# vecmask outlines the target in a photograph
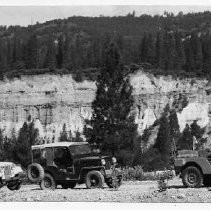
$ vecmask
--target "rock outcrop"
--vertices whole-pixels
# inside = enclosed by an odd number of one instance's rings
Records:
[[[95,96],[96,87],[95,82],[87,81],[80,83],[75,82],[71,75],[62,75],[64,76],[44,74],[46,75],[22,76],[20,79],[6,80],[0,82],[0,127],[3,131],[4,135],[10,136],[13,129],[18,132],[20,128],[27,119],[30,114],[35,121],[35,125],[39,130],[40,136],[47,139],[58,138],[64,124],[66,124],[67,131],[71,130],[74,135],[74,131],[83,131],[84,119],[90,118],[92,113],[91,104]],[[155,76],[144,71],[140,71],[135,74],[131,75],[131,83],[134,88],[133,94],[135,99],[133,112],[135,113],[139,133],[143,133],[143,129],[151,125],[159,117],[167,103],[172,103],[175,98],[180,94],[186,95],[189,101],[188,105],[181,113],[177,113],[181,131],[183,130],[186,123],[190,123],[197,118],[199,126],[207,126],[209,131],[211,123],[210,117],[211,103],[211,85],[208,80],[204,79],[191,78],[181,79],[168,76]]]

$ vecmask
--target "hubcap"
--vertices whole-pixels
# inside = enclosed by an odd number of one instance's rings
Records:
[[[39,175],[39,171],[35,168],[34,167],[31,171],[31,175],[33,178],[37,178]]]
[[[98,185],[99,184],[99,180],[94,176],[92,176],[90,180],[91,186],[93,186],[93,187]]]
[[[52,184],[50,179],[46,178],[44,180],[44,185],[46,188],[50,188]]]
[[[196,174],[192,173],[189,173],[188,177],[188,181],[192,184],[197,182],[197,178]]]

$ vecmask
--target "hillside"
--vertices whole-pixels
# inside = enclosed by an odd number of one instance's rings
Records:
[[[211,17],[211,12],[204,12],[202,13],[190,13],[185,15],[181,13],[175,16],[169,12],[159,16],[142,15],[138,17],[133,13],[126,16],[110,17],[73,17],[48,21],[42,24],[38,23],[27,27],[14,26],[6,27],[4,26],[0,27],[0,71],[1,75],[29,74],[37,74],[56,71],[62,74],[65,72],[71,73],[80,74],[82,70],[87,69],[86,74],[94,81],[92,73],[94,68],[97,72],[103,61],[104,57],[103,46],[107,46],[111,37],[115,40],[119,47],[125,64],[128,65],[132,63],[150,63],[155,69],[158,68],[167,71],[176,72],[180,70],[202,74],[209,74],[211,55],[210,43]]]

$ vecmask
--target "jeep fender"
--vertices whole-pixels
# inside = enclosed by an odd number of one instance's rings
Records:
[[[202,172],[204,174],[211,174],[211,166],[209,162],[206,158],[202,157],[193,157],[189,158],[177,158],[175,161],[175,169],[176,171],[180,171],[180,172],[185,168],[189,166],[195,166],[199,168]]]

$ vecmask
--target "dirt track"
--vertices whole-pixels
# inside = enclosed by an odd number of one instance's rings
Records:
[[[113,190],[107,187],[103,189],[86,189],[84,185],[80,185],[73,189],[63,189],[59,188],[53,191],[46,191],[40,190],[39,185],[25,185],[18,191],[11,191],[4,187],[0,189],[0,201],[65,201],[84,201],[107,202],[211,202],[211,191],[207,188],[204,187],[199,189],[189,189],[182,186],[181,180],[177,178],[168,182],[169,188],[164,192],[158,192],[157,183],[156,181],[146,181],[124,182],[122,186],[117,190]]]

